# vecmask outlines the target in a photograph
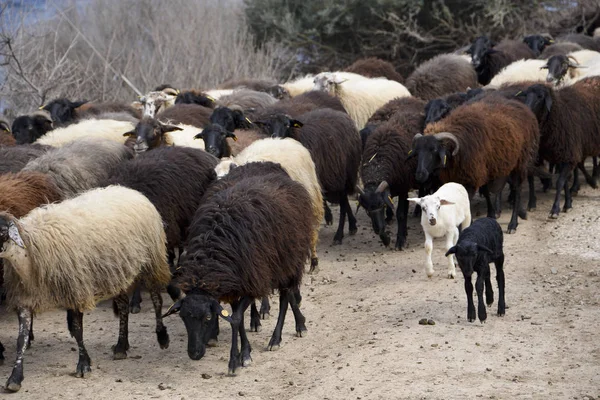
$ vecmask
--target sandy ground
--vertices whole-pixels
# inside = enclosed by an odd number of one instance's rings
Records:
[[[231,330],[222,324],[219,346],[209,349],[201,361],[191,361],[186,354],[187,336],[182,322],[177,315],[166,320],[172,342],[168,350],[160,350],[155,340],[153,315],[149,298],[145,293],[141,313],[130,317],[129,359],[113,362],[111,347],[117,340],[118,322],[107,302],[84,317],[85,339],[94,371],[88,379],[78,379],[73,376],[77,361],[76,344],[67,331],[64,311],[47,312],[35,319],[35,342],[26,354],[23,388],[11,398],[46,399],[234,399],[459,399],[468,398],[515,399],[600,399],[600,305],[600,244],[600,193],[584,185],[574,203],[574,209],[556,221],[547,220],[552,194],[539,194],[538,209],[520,224],[516,235],[505,235],[507,312],[504,318],[495,317],[495,303],[486,324],[467,322],[462,273],[454,280],[447,279],[442,240],[434,242],[435,277],[428,279],[424,273],[423,235],[417,218],[409,219],[409,249],[400,253],[384,248],[374,236],[364,211],[359,211],[359,234],[346,237],[343,246],[330,247],[335,229],[323,227],[320,246],[321,273],[304,277],[302,310],[307,318],[308,337],[295,338],[292,314],[288,313],[282,348],[276,352],[264,351],[278,315],[276,298],[270,319],[263,321],[263,331],[249,334],[254,362],[237,377],[226,376]],[[16,317],[3,311],[1,340],[7,348],[5,365],[0,368],[1,380],[9,377],[14,355],[17,328]],[[420,318],[434,319],[435,326],[418,325]],[[486,211],[478,199],[472,212]],[[505,229],[509,216],[506,210],[500,221]]]

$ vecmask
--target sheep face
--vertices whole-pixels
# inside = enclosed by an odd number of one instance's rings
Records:
[[[259,121],[254,121],[254,124],[262,129],[266,134],[270,134],[274,138],[284,138],[292,136],[292,128],[300,128],[303,126],[302,122],[291,118],[290,116],[282,114],[277,114],[269,117],[268,119]]]
[[[275,85],[266,89],[265,92],[269,94],[275,98],[279,100],[287,99],[291,97],[289,93],[283,86],[279,85]]]
[[[445,166],[446,162],[446,150],[442,141],[433,136],[424,136],[417,134],[413,142],[412,150],[409,155],[409,157],[417,157],[417,167],[415,175],[415,179],[420,183],[424,183],[428,181],[431,175],[439,171],[439,169]]]
[[[495,45],[496,44],[486,36],[481,36],[476,38],[470,47],[466,52],[467,54],[471,55],[472,59],[471,62],[474,67],[479,67],[483,62],[486,56]]]
[[[208,96],[202,94],[198,94],[188,91],[189,92],[178,93],[175,100],[175,104],[195,104],[203,106],[209,108],[214,108],[214,99]]]
[[[75,109],[87,103],[87,100],[81,101],[72,102],[65,98],[61,98],[52,101],[41,108],[49,112],[53,121],[60,124],[71,122],[76,119]]]
[[[438,121],[445,117],[452,109],[450,105],[446,101],[442,99],[435,99],[428,102],[425,107],[425,124],[427,124]]]
[[[322,73],[315,76],[314,81],[314,86],[312,90],[323,91],[335,97],[336,93],[337,86],[344,82],[345,80],[333,73]]]
[[[385,219],[387,207],[394,208],[389,189],[382,183],[377,187],[374,185],[367,185],[364,191],[359,189],[359,195],[358,199],[359,205],[364,208],[371,219],[373,231],[380,236],[380,238],[385,246],[390,245],[390,238],[388,234],[385,230],[386,224]]]
[[[565,55],[558,55],[550,57],[548,60],[546,65],[541,68],[548,69],[548,74],[545,80],[550,83],[551,82],[556,85],[560,84],[569,71],[571,69],[580,67],[577,63],[573,62],[574,58],[569,58]]]
[[[466,278],[471,277],[474,271],[476,263],[480,261],[488,265],[490,256],[494,253],[488,248],[471,241],[463,240],[458,243],[457,245],[450,248],[445,255],[446,257],[451,254],[454,254],[463,274]]]
[[[552,106],[552,89],[541,84],[537,84],[531,86],[525,90],[516,94],[515,97],[529,107],[537,117],[538,121],[543,121],[551,110]]]
[[[421,207],[422,213],[422,220],[426,220],[431,226],[435,226],[437,224],[439,209],[440,211],[441,206],[455,204],[451,202],[434,195],[430,195],[420,198],[409,198],[408,200],[413,202],[417,204]]]
[[[531,35],[524,37],[523,42],[528,45],[528,46],[534,53],[537,58],[546,47],[554,42],[552,39],[545,37],[541,35]]]
[[[166,143],[165,134],[172,131],[182,130],[182,128],[172,125],[167,125],[153,118],[144,117],[136,126],[134,131],[124,133],[123,136],[137,138],[133,147],[136,154],[140,153],[159,146]]]
[[[226,155],[228,146],[227,142],[227,138],[231,138],[235,141],[237,141],[236,135],[232,132],[228,131],[219,124],[212,124],[205,127],[203,131],[194,137],[196,139],[201,139],[204,141],[205,151],[214,156],[220,158]]]
[[[232,321],[229,315],[214,298],[200,294],[189,294],[174,304],[165,315],[166,316],[178,312],[185,325],[188,336],[188,356],[193,360],[200,360],[204,355],[206,350],[206,346],[211,338],[216,338],[218,330],[217,316],[220,316],[228,321]]]
[[[52,122],[49,118],[42,115],[37,115],[28,115],[17,117],[12,124],[12,132],[17,144],[21,144],[34,143],[39,138],[49,131],[53,129]]]
[[[251,128],[251,122],[246,118],[241,110],[233,110],[227,107],[217,107],[213,112],[210,117],[210,122],[213,124],[217,124],[225,128],[227,131],[232,132],[236,129],[247,129]]]

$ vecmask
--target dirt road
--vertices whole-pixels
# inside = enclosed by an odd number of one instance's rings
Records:
[[[236,377],[226,376],[231,330],[222,323],[219,346],[209,349],[201,361],[191,361],[186,354],[187,337],[182,321],[176,316],[166,320],[172,342],[168,350],[160,350],[155,340],[150,298],[145,294],[141,313],[130,317],[129,359],[113,362],[111,346],[116,343],[118,323],[108,302],[84,316],[84,337],[92,362],[93,374],[85,380],[73,377],[77,360],[76,343],[69,335],[63,310],[39,315],[35,321],[35,342],[26,354],[24,387],[10,398],[45,399],[232,399],[462,399],[467,398],[522,399],[600,399],[600,290],[600,192],[585,186],[574,200],[574,209],[556,221],[546,219],[553,194],[539,194],[538,209],[520,224],[516,235],[505,235],[507,316],[497,318],[493,304],[486,324],[467,322],[462,273],[454,280],[447,279],[442,240],[434,242],[434,277],[428,280],[424,271],[423,237],[418,219],[409,219],[409,249],[400,253],[384,248],[374,236],[364,211],[359,212],[359,234],[346,237],[342,246],[330,247],[335,229],[324,226],[320,241],[321,273],[305,277],[302,308],[307,318],[308,337],[295,338],[291,312],[285,327],[283,347],[277,352],[264,351],[278,315],[276,298],[271,319],[263,321],[263,331],[250,334],[253,364]],[[17,328],[16,317],[2,310],[0,340],[5,344],[7,361],[0,369],[2,383],[9,376],[14,356]],[[421,318],[434,319],[435,326],[418,325]],[[506,210],[500,221],[505,229],[510,214]],[[472,209],[484,211],[484,204],[478,203]]]

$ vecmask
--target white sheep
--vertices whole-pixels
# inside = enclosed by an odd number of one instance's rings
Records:
[[[306,92],[313,90],[314,84],[314,75],[310,74],[282,84],[281,85],[285,90],[290,97],[294,97]]]
[[[311,199],[311,208],[313,212],[313,224],[314,228],[311,240],[311,265],[309,274],[318,270],[318,262],[317,247],[320,225],[324,215],[324,206],[321,188],[316,173],[315,165],[308,150],[304,146],[294,139],[265,138],[254,142],[233,158],[226,158],[217,165],[215,169],[219,178],[228,174],[231,167],[253,162],[271,162],[280,164],[293,180],[302,184],[308,192]]]
[[[153,91],[149,92],[145,95],[140,98],[140,102],[142,106],[142,116],[146,117],[154,117],[159,110],[163,110],[170,107],[174,105],[179,91],[175,89],[171,88],[166,88],[160,91]]]
[[[35,142],[36,144],[49,145],[55,147],[59,147],[76,140],[85,137],[93,137],[106,139],[123,144],[126,139],[123,134],[134,129],[136,125],[129,121],[116,120],[110,119],[88,119],[67,126],[63,128],[59,128],[49,131]]]
[[[142,281],[150,291],[156,314],[156,333],[161,348],[168,348],[169,338],[161,317],[162,299],[159,291],[171,281],[166,252],[166,239],[161,216],[151,202],[138,191],[119,186],[111,186],[92,190],[72,199],[35,209],[19,220],[7,213],[0,213],[0,258],[4,260],[4,277],[8,303],[19,312],[19,337],[17,343],[17,359],[6,387],[9,391],[19,391],[23,377],[23,357],[31,327],[32,314],[55,308],[67,309],[68,329],[78,342],[79,360],[76,371],[78,378],[90,372],[90,359],[83,343],[83,313],[93,309],[98,302],[112,298],[120,318],[119,339],[113,350],[115,360],[126,358],[128,347],[128,303],[127,290],[135,281]]]
[[[234,90],[235,89],[213,89],[205,92],[204,94],[215,100],[219,99],[220,97],[227,96],[233,94]]]
[[[446,251],[455,245],[459,237],[459,226],[463,229],[467,227],[471,224],[471,218],[469,198],[467,191],[461,184],[451,182],[443,185],[433,194],[419,198],[408,198],[408,200],[419,205],[422,209],[421,222],[425,236],[425,247],[427,255],[426,264],[426,273],[429,278],[434,274],[432,259],[433,238],[446,237]],[[450,255],[448,258],[448,278],[454,278],[456,274],[454,256]]]
[[[546,65],[547,60],[525,59],[513,62],[504,68],[496,75],[491,80],[487,87],[492,88],[497,88],[504,84],[509,84],[526,81],[545,82],[547,75],[547,70],[543,69]]]
[[[554,81],[559,87],[571,85],[580,80],[590,76],[598,75],[598,65],[600,65],[600,52],[589,50],[580,50],[567,54],[566,56],[560,55],[554,56],[549,59],[547,64],[548,72],[548,79]]]
[[[338,73],[321,73],[315,79],[314,89],[324,91],[339,98],[349,115],[355,123],[359,130],[363,128],[370,117],[381,107],[391,100],[397,98],[411,96],[407,88],[400,83],[383,78],[375,78],[353,79],[348,80]]]

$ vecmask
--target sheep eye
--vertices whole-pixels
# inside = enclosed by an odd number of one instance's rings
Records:
[[[437,205],[437,209],[440,209],[440,205]]]
[[[211,320],[212,316],[210,315],[208,315],[204,318],[208,321]]]

